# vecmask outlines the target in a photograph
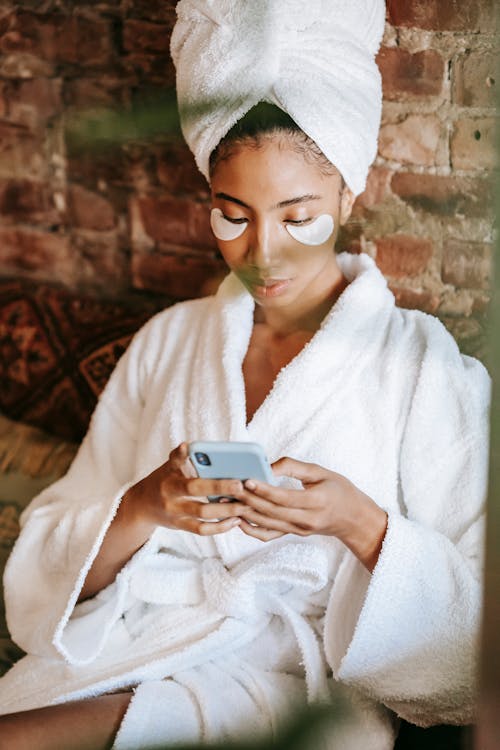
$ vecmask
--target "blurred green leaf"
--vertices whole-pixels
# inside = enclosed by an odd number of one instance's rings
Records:
[[[66,127],[67,135],[73,146],[104,146],[110,143],[118,144],[134,140],[146,140],[165,135],[181,135],[180,122],[175,90],[166,90],[154,98],[147,98],[140,102],[135,103],[128,109],[93,108],[88,110],[82,110],[74,114],[67,120]]]

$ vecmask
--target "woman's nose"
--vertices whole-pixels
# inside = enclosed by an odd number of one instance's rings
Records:
[[[265,268],[272,265],[272,261],[275,256],[277,247],[277,242],[276,233],[271,226],[270,222],[262,221],[256,223],[250,238],[249,255],[249,259],[253,265],[259,268]]]

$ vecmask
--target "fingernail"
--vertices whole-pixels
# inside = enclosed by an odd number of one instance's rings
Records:
[[[252,490],[256,489],[256,485],[257,486],[255,482],[251,480],[247,480],[244,486],[248,489]]]
[[[233,518],[231,522],[231,525],[232,527],[240,525],[241,521],[241,519],[239,518]]]

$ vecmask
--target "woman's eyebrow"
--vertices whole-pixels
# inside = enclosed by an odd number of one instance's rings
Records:
[[[271,210],[285,207],[296,204],[303,203],[315,200],[319,200],[323,197],[319,195],[309,194],[304,195],[282,201],[277,204],[271,208]]]
[[[280,202],[270,208],[272,210],[283,208],[289,206],[316,200],[321,200],[322,196],[313,194],[305,194],[303,195],[288,199]],[[222,192],[217,192],[214,197],[235,203],[245,208],[252,208],[247,204],[239,199]]]
[[[231,196],[223,192],[219,192],[215,194],[216,199],[217,198],[235,203],[243,207],[250,209],[251,207],[247,204],[239,199]]]

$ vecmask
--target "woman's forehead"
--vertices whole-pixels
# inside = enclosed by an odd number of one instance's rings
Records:
[[[283,142],[283,138],[274,138],[258,145],[244,142],[236,145],[230,154],[218,163],[211,178],[212,192],[214,196],[218,193],[234,194],[235,190],[246,195],[265,193],[270,203],[277,204],[299,195],[321,194],[337,187],[341,179],[337,169],[327,176],[314,161],[307,159],[305,155],[291,144]]]

